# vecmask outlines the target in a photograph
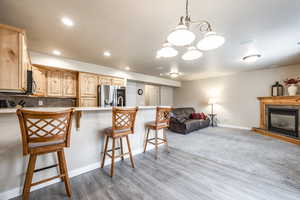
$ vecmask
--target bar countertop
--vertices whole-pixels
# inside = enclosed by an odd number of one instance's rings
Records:
[[[47,112],[63,110],[71,108],[74,108],[76,112],[77,111],[108,111],[112,110],[112,107],[26,107],[23,109],[39,111],[43,111]],[[17,108],[0,108],[0,114],[3,114],[16,113]],[[154,109],[157,107],[155,106],[138,106],[138,108],[142,110],[149,109]],[[127,107],[128,108],[133,108],[131,107]],[[126,107],[122,107],[122,108],[126,108]]]

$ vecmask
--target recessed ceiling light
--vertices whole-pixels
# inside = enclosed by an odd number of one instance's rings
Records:
[[[109,57],[111,56],[111,53],[109,51],[105,51],[103,54],[104,56]]]
[[[65,17],[64,16],[61,20],[64,25],[71,27],[75,24],[74,23],[70,18]]]
[[[125,70],[129,71],[131,69],[128,65],[127,67],[126,65]]]
[[[243,61],[247,62],[248,63],[252,63],[257,61],[261,56],[260,54],[253,54],[255,55],[250,55],[243,57]]]
[[[53,54],[58,56],[61,55],[61,52],[57,50],[53,50],[52,52]]]

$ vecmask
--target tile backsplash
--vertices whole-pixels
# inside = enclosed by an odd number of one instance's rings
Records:
[[[74,98],[63,98],[43,97],[35,97],[23,95],[13,95],[4,93],[0,93],[0,100],[8,100],[12,106],[12,104],[15,104],[16,105],[23,100],[25,103],[24,107],[71,107],[76,106],[76,99]]]

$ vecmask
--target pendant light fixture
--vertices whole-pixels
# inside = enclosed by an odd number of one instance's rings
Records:
[[[165,43],[164,43],[163,47],[158,51],[157,52],[157,58],[163,57],[164,58],[168,58],[176,56],[178,53],[178,51],[172,47],[173,46],[169,43],[167,42]]]
[[[224,44],[225,40],[225,38],[216,34],[216,33],[211,31],[207,33],[206,33],[203,39],[199,41],[197,45],[198,49],[205,51],[212,50],[218,48]]]
[[[201,57],[202,57],[203,53],[197,49],[195,48],[197,47],[191,46],[189,47],[188,48],[187,52],[182,55],[182,59],[185,60],[189,61],[190,60],[195,60]]]
[[[188,29],[188,26],[183,23],[183,17],[181,17],[179,25],[168,35],[167,40],[170,43],[176,46],[183,46],[191,44],[195,39],[196,38],[195,34]]]
[[[170,45],[179,46],[189,46],[186,53],[183,54],[182,57],[183,60],[193,60],[201,57],[202,53],[194,47],[191,47],[192,43],[195,41],[196,37],[194,33],[190,29],[192,25],[197,25],[195,26],[199,28],[199,32],[204,33],[204,38],[197,43],[197,48],[203,51],[212,50],[220,47],[226,42],[224,37],[213,32],[211,25],[208,21],[204,20],[195,20],[197,21],[192,20],[189,11],[189,0],[186,0],[185,12],[185,16],[181,16],[178,26],[168,34],[167,40]],[[166,57],[164,56],[158,56],[158,55],[162,53],[161,51],[164,47],[156,53],[158,57]],[[178,54],[173,53],[173,56]],[[176,51],[173,47],[171,48]]]

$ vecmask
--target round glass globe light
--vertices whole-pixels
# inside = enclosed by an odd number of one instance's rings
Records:
[[[224,44],[225,42],[225,38],[222,36],[218,35],[214,32],[209,32],[207,33],[206,33],[203,39],[198,42],[197,47],[199,49],[204,51],[211,50],[218,48]]]
[[[194,33],[188,30],[187,26],[183,25],[179,25],[168,35],[167,40],[168,42],[176,46],[183,46],[191,44],[194,41],[196,37]]]
[[[183,54],[182,57],[183,60],[194,60],[199,58],[202,57],[203,53],[195,48],[196,47],[191,46],[193,47],[189,47],[186,53]]]
[[[161,57],[163,57],[167,58],[176,56],[178,53],[178,51],[172,47],[173,46],[169,43],[165,43],[163,46],[163,48],[162,48],[158,51],[158,55]]]

